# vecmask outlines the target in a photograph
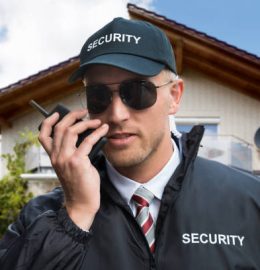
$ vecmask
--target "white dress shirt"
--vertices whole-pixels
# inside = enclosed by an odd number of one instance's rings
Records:
[[[149,209],[155,223],[157,218],[164,189],[167,183],[172,175],[179,164],[181,159],[180,156],[180,152],[174,140],[172,140],[173,144],[173,149],[174,149],[173,153],[171,157],[167,163],[160,172],[147,182],[143,184],[137,182],[120,174],[107,160],[106,164],[108,175],[112,183],[115,187],[122,197],[130,207],[133,212],[134,216],[136,215],[136,208],[134,204],[131,200],[132,197],[137,188],[142,185],[143,186],[154,194],[155,198],[153,200],[150,204]]]

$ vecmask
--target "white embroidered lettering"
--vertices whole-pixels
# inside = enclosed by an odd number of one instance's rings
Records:
[[[212,234],[209,234],[209,242],[214,245],[215,244],[217,243],[217,238],[215,233],[213,238]],[[214,240],[213,241],[213,239],[214,239]]]
[[[182,242],[185,244],[189,244],[190,243],[190,239],[189,234],[183,234],[182,237]]]
[[[102,36],[98,41],[98,45],[102,45],[104,42],[104,37]]]
[[[245,237],[243,235],[242,237],[238,236],[237,236],[240,243],[240,246],[243,246],[243,241]]]
[[[218,243],[221,244],[223,242],[224,245],[227,245],[226,240],[226,235],[220,234],[218,236],[218,241],[219,239]]]
[[[108,35],[105,36],[105,42],[108,43],[112,41],[112,34],[109,34],[109,38],[108,40]]]
[[[125,34],[126,38],[127,38],[127,42],[130,43],[131,39],[131,36],[133,35]]]
[[[93,42],[93,47],[92,45],[93,48],[97,47],[98,41],[98,39]]]
[[[119,33],[114,33],[113,36],[113,41],[115,42],[116,41],[121,42],[121,34]]]
[[[139,42],[141,38],[141,37],[136,36],[128,34],[115,33],[111,33],[104,36],[102,36],[99,38],[88,44],[87,49],[88,52],[91,51],[91,50],[103,45],[106,43],[114,42],[123,43],[132,43],[137,45]]]
[[[230,245],[243,247],[245,236],[235,235],[214,234],[208,233],[210,234],[204,233],[200,233],[202,234],[197,233],[193,233],[189,234],[190,233],[184,233],[182,236],[182,242],[185,244],[200,244],[207,245],[205,244],[212,245]]]
[[[207,234],[203,233],[200,235],[200,242],[204,244],[208,243],[207,237],[208,238]],[[203,240],[204,237],[205,240]]]
[[[92,48],[92,44],[91,42],[88,46],[87,52],[88,50],[89,52]]]
[[[192,243],[196,243],[195,244],[199,243],[199,234],[197,233],[192,233],[191,235],[191,239]]]
[[[135,43],[138,44],[138,43],[141,38],[142,37],[139,37],[133,36],[135,40]]]
[[[235,245],[235,240],[236,236],[234,235],[230,235],[230,237],[232,240],[232,245]]]
[[[230,245],[230,238],[229,237],[231,236],[227,235],[227,244]]]

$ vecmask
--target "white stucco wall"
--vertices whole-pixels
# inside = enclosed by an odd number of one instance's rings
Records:
[[[186,69],[183,75],[185,83],[185,89],[182,101],[182,106],[177,116],[182,117],[220,117],[220,133],[229,135],[232,134],[237,136],[249,142],[253,143],[253,139],[256,129],[260,124],[260,101],[252,98],[236,91],[230,87],[223,85],[200,73],[190,69]]]
[[[257,149],[254,143],[254,136],[256,131],[260,126],[260,101],[254,99],[239,92],[232,88],[215,81],[201,73],[191,69],[186,69],[182,77],[185,83],[185,89],[180,110],[177,114],[177,118],[186,117],[204,118],[206,117],[219,118],[219,135],[230,135],[235,136],[249,143],[253,150],[253,170],[260,170],[260,154],[259,149]]]

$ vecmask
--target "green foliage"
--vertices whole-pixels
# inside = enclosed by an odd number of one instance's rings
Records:
[[[6,230],[9,224],[15,221],[22,207],[32,198],[32,194],[28,192],[28,185],[27,180],[21,178],[21,174],[26,172],[25,167],[25,155],[30,146],[35,145],[39,145],[37,137],[33,132],[26,130],[25,132],[21,132],[20,135],[22,141],[16,142],[13,149],[13,153],[3,154],[2,157],[6,162],[8,172],[0,181],[0,238]]]

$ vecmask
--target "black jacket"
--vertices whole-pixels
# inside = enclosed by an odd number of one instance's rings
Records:
[[[101,208],[96,216],[90,233],[82,231],[71,221],[62,205],[63,201],[63,191],[58,187],[50,193],[33,199],[22,211],[17,221],[9,227],[7,232],[0,244],[0,270],[37,270],[41,269],[52,270],[64,269],[73,270],[81,269],[100,270],[144,270],[148,269],[169,270],[193,270],[260,269],[260,183],[256,178],[215,162],[196,157],[203,131],[200,126],[193,128],[191,133],[182,137],[182,161],[169,181],[164,191],[156,227],[156,249],[154,255],[151,254],[145,239],[129,208],[109,181],[104,168],[104,161],[102,157],[96,164],[101,176]]]

